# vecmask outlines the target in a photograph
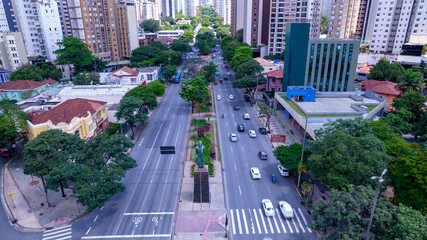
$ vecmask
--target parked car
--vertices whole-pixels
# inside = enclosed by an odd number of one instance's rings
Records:
[[[246,95],[245,93],[244,98],[246,102],[250,102],[250,97],[247,93]]]
[[[239,111],[239,104],[238,106],[237,104],[233,106],[233,108],[235,111]]]
[[[279,207],[285,219],[288,218],[293,218],[294,216],[293,210],[290,204],[285,201],[279,201]]]
[[[230,141],[233,142],[237,142],[237,134],[233,133],[231,133],[230,136]]]
[[[260,181],[261,177],[261,174],[258,168],[256,167],[252,167],[250,171],[252,178],[253,179],[259,179]]]
[[[10,157],[11,155],[11,153],[8,149],[4,148],[2,149],[0,149],[0,156],[5,157]]]
[[[258,154],[260,159],[263,160],[267,160],[268,156],[266,152],[264,151],[259,151],[259,153]]]
[[[289,176],[289,172],[288,169],[279,164],[278,166],[278,170],[279,170],[281,176]]]
[[[253,130],[249,130],[248,133],[251,138],[255,138],[256,136],[256,132]]]
[[[275,215],[275,211],[272,203],[270,199],[262,199],[262,205],[266,216],[269,217],[274,217]]]
[[[237,126],[237,130],[240,132],[244,132],[244,125],[242,124],[238,124]]]
[[[267,132],[266,128],[260,127],[262,128],[259,128],[259,129],[260,134],[264,134],[263,135],[267,134]]]
[[[243,117],[245,120],[250,120],[250,116],[249,113],[245,113],[244,112]]]
[[[219,95],[218,94],[216,99],[218,100],[221,100],[221,96]]]

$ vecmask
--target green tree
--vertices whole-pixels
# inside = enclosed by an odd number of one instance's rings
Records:
[[[116,113],[115,116],[119,121],[124,120],[130,127],[132,131],[132,139],[134,136],[134,127],[139,123],[144,123],[147,121],[148,117],[147,113],[144,110],[144,103],[142,99],[141,98],[133,97],[124,97],[120,100],[120,104]]]
[[[206,81],[211,82],[213,82],[215,79],[215,73],[218,71],[217,66],[218,65],[213,64],[215,63],[211,61],[209,64],[203,66],[201,69]]]
[[[424,78],[426,79],[427,77],[427,66],[420,67],[422,66],[414,65],[416,66],[412,66],[411,68],[414,72],[418,72],[422,73]]]
[[[100,78],[99,73],[95,72],[83,72],[79,74],[78,74],[73,81],[74,84],[77,85],[95,85],[99,84],[100,80]]]
[[[407,89],[407,91],[419,91],[423,89],[424,89],[425,83],[424,77],[422,73],[418,72],[415,72],[411,69],[407,69],[403,74],[398,77],[398,87],[403,87]]]
[[[147,109],[153,110],[157,105],[157,102],[156,95],[151,87],[147,85],[139,85],[139,86],[126,93],[124,97],[136,97],[142,99],[144,107],[143,110],[146,113],[148,113]]]
[[[270,121],[271,117],[274,113],[274,109],[265,104],[265,103],[262,102],[258,104],[259,108],[259,117],[260,119],[265,118],[266,120],[266,126],[268,129],[269,132],[270,130]]]
[[[230,65],[233,69],[237,63],[241,60],[248,59],[246,58],[251,58],[253,57],[253,53],[252,49],[248,46],[243,46],[236,48],[235,54],[230,62]]]
[[[229,30],[223,27],[219,27],[215,30],[216,32],[216,36],[221,39],[223,39],[225,37],[230,36],[230,34]]]
[[[227,46],[232,42],[234,42],[234,38],[231,36],[227,36],[223,38],[222,38],[220,42],[220,45],[222,49]]]
[[[329,25],[328,17],[323,15],[321,18],[321,26],[320,28],[321,34],[327,34],[328,32],[328,23]]]
[[[67,180],[66,175],[58,176],[56,168],[64,169],[62,167],[68,163],[82,158],[84,146],[84,142],[78,136],[66,133],[55,129],[42,132],[34,139],[25,144],[24,151],[24,159],[25,161],[23,166],[24,174],[30,174],[41,178],[46,194],[47,194],[45,179],[45,177],[53,173],[51,179],[60,185],[63,196],[65,196],[63,188]],[[52,183],[47,186],[52,186]],[[57,186],[53,189],[57,189],[58,185]]]
[[[0,116],[2,121],[0,121],[0,128],[3,129],[0,133],[0,147],[9,147],[16,142],[23,138],[24,135],[27,131],[27,120],[31,120],[28,114],[22,111],[18,105],[16,100],[15,100],[5,98],[0,101]]]
[[[55,52],[56,55],[57,53],[56,64],[60,65],[64,65],[71,64],[74,66],[75,74],[77,74],[83,71],[85,67],[91,64],[94,58],[89,50],[87,45],[79,39],[75,38],[70,38],[66,37],[61,41],[57,43],[61,48],[57,50]]]
[[[420,120],[420,121],[415,124],[415,135],[423,141],[427,141],[427,112],[424,112]]]
[[[153,92],[156,96],[160,96],[164,95],[166,87],[164,83],[162,81],[158,80],[151,82],[150,84],[152,88]]]
[[[55,66],[52,62],[46,62],[42,61],[44,62],[39,62],[34,65],[33,66],[40,69],[41,73],[41,79],[44,80],[49,79],[49,78],[57,81],[61,80],[63,76],[62,77],[62,72],[58,69]]]
[[[388,113],[386,117],[383,120],[389,124],[391,128],[392,131],[400,135],[406,134],[413,130],[413,124],[412,124],[408,121],[413,117],[413,113],[408,111],[404,108],[402,108],[398,110],[397,111]]]
[[[427,181],[425,175],[427,171],[427,150],[424,150],[420,155],[416,156],[406,156],[400,157],[391,164],[390,170],[393,176],[394,189],[396,201],[398,202],[422,211],[422,212],[427,213]]]
[[[208,18],[203,18],[202,22],[202,26],[205,27],[207,27],[211,25],[212,24],[209,20]]]
[[[315,131],[316,136],[318,139],[323,138],[336,130],[342,130],[351,135],[355,137],[359,137],[373,134],[371,128],[369,128],[371,121],[367,119],[361,118],[363,117],[357,117],[359,118],[351,119],[338,119],[335,121],[330,121],[324,124],[322,128]]]
[[[169,16],[164,17],[160,18],[163,24],[167,24],[174,25],[176,24],[176,20],[173,18]]]
[[[246,76],[253,76],[260,75],[264,69],[257,61],[251,58],[247,58],[242,60],[241,60],[236,64],[235,69],[236,70],[235,75],[237,79],[238,79],[242,78]]]
[[[93,58],[92,63],[84,67],[84,71],[91,72],[102,72],[106,66],[107,64],[107,62],[106,61],[102,61],[102,59],[98,58],[94,57],[96,58]]]
[[[404,71],[405,71],[402,65],[401,65],[397,63],[390,63],[388,59],[384,57],[382,57],[373,67],[370,71],[368,78],[371,79],[379,80],[383,81],[388,80],[386,81],[398,82],[398,80],[399,76],[403,75]]]
[[[192,49],[188,42],[185,42],[181,40],[176,39],[172,42],[171,46],[172,50],[184,53],[191,52],[192,50]]]
[[[12,144],[14,144],[19,137],[20,135],[16,126],[15,121],[5,115],[1,114],[3,115],[0,115],[0,148],[10,148]]]
[[[302,144],[298,143],[294,143],[289,146],[278,146],[273,152],[275,156],[280,162],[280,164],[286,168],[291,172],[295,174],[297,174],[298,164],[299,164],[301,160]],[[306,149],[304,151],[304,157],[303,162],[306,162],[308,158],[310,155],[310,151]]]
[[[40,62],[33,65],[28,64],[24,65],[15,71],[11,73],[11,79],[12,81],[19,80],[27,80],[40,81],[45,80],[50,78],[55,80],[58,81],[63,78],[62,77],[62,72],[58,69],[50,62]]]
[[[234,37],[235,41],[239,43],[243,43],[243,29],[238,29],[240,30],[237,30]]]
[[[207,87],[204,77],[201,77],[201,76],[196,78],[184,80],[183,83],[181,92],[179,94],[185,101],[189,101],[192,102],[192,113],[194,112],[195,106],[196,104],[200,104],[204,105],[208,104],[210,96],[209,95],[209,91]]]
[[[97,207],[102,207],[104,203],[110,199],[115,194],[119,192],[124,191],[125,187],[120,181],[125,176],[127,171],[137,166],[136,161],[127,154],[128,150],[134,145],[125,136],[116,134],[109,136],[103,133],[87,141],[84,148],[85,156],[82,160],[76,162],[76,166],[74,172],[74,178],[75,182],[74,189],[79,201],[84,205],[88,206],[88,211],[91,211]]]
[[[374,184],[369,177],[376,175],[388,166],[391,158],[386,152],[385,146],[383,142],[371,134],[358,137],[353,136],[344,130],[336,130],[331,133],[326,134],[323,138],[311,142],[310,149],[313,153],[308,159],[307,164],[311,171],[318,180],[334,188],[341,189],[351,184],[358,185],[367,185]]]
[[[178,19],[186,19],[186,17],[183,13],[179,12],[177,13],[175,13],[175,18]]]
[[[232,84],[234,88],[238,88],[243,89],[244,93],[250,95],[252,99],[253,97],[254,99],[255,92],[258,85],[264,84],[266,83],[266,79],[264,77],[260,76],[247,76],[235,81],[234,80]]]
[[[172,65],[167,65],[162,68],[162,76],[165,80],[169,81],[172,77],[176,75],[177,71],[176,66]]]
[[[413,122],[421,118],[423,113],[424,103],[426,97],[422,95],[418,92],[406,92],[400,99],[396,98],[393,99],[393,103],[392,105],[396,110],[397,111],[400,109],[404,108],[410,112],[413,113],[413,117],[410,122],[412,123]]]
[[[131,59],[130,59],[132,63],[145,62],[143,61],[149,60],[155,58],[162,52],[168,50],[168,46],[167,45],[157,41],[155,41],[145,46],[141,46],[133,50],[131,55]]]
[[[149,32],[154,33],[160,30],[161,28],[159,21],[154,19],[146,19],[148,20],[144,20],[139,26],[147,32]]]
[[[184,32],[179,38],[179,40],[184,41],[182,42],[193,43],[194,41],[194,33],[191,31],[184,31]]]

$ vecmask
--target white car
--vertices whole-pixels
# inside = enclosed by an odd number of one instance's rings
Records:
[[[248,133],[251,138],[255,138],[256,136],[256,132],[253,130],[249,130]]]
[[[227,75],[231,75],[231,73],[229,72],[227,72]]]
[[[285,219],[288,218],[293,218],[294,216],[293,210],[290,204],[285,201],[279,201],[279,207]]]
[[[275,215],[275,211],[272,203],[271,200],[267,199],[262,199],[262,205],[266,216],[269,217],[274,217]]]
[[[237,142],[237,135],[235,133],[231,133],[230,136],[230,141],[235,142]]]
[[[233,100],[234,99],[234,95],[232,94],[230,94],[229,97],[230,100]]]
[[[289,176],[289,172],[288,169],[279,164],[278,166],[278,170],[279,170],[281,176]]]
[[[250,171],[252,178],[253,179],[261,179],[261,174],[258,168],[256,167],[252,167]]]
[[[218,100],[221,100],[221,96],[219,95],[218,94],[216,99]]]
[[[245,113],[244,112],[243,117],[245,120],[250,120],[250,116],[249,113]]]

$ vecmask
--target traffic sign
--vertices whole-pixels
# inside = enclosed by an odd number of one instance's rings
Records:
[[[286,135],[271,135],[271,142],[280,142],[285,143],[286,141]]]
[[[163,154],[175,154],[175,146],[160,146],[160,153]]]

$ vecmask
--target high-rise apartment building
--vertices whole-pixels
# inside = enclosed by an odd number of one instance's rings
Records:
[[[13,71],[17,69],[23,65],[28,63],[27,55],[24,43],[21,32],[5,32],[1,33],[3,41],[0,44],[0,61],[5,69],[10,70],[8,71]]]
[[[400,54],[403,44],[408,42],[412,34],[427,34],[427,1],[423,0],[383,0],[378,2],[376,8],[375,6],[376,11],[372,13],[375,17],[371,23],[373,25],[372,30],[373,28],[369,49],[376,52],[389,52],[393,54]]]
[[[18,21],[18,28],[22,34],[28,56],[39,56],[46,57],[49,61],[53,61],[57,58],[55,52],[59,47],[56,43],[62,40],[63,36],[57,3],[56,1],[43,2],[39,1],[15,0],[12,2],[15,14]]]
[[[135,3],[130,1],[129,2],[123,1],[118,3],[117,4],[117,19],[119,39],[120,53],[120,57],[130,59],[132,51],[138,47],[139,47],[138,34],[138,30],[136,14],[136,8]]]
[[[184,5],[183,14],[188,17],[196,16],[196,10],[199,5],[200,5],[200,1],[198,0],[184,0]]]
[[[0,0],[0,43],[2,40],[2,32],[18,32],[18,26],[13,8],[11,0]]]
[[[360,0],[333,0],[332,5],[330,16],[328,32],[328,37],[333,38],[355,38],[358,20],[359,14]]]
[[[161,7],[160,0],[142,0],[139,5],[139,8],[136,10],[139,12],[140,18],[137,19],[139,20],[143,20],[152,19],[159,20],[161,15]]]
[[[287,23],[286,46],[284,64],[283,84],[282,89],[287,89],[287,86],[310,86],[319,91],[354,91],[354,80],[360,44],[360,40],[348,39],[329,39],[309,38],[309,24],[305,23]]]
[[[174,0],[161,0],[161,6],[162,14],[161,12],[162,17],[167,17],[167,16],[175,18],[175,5]]]

